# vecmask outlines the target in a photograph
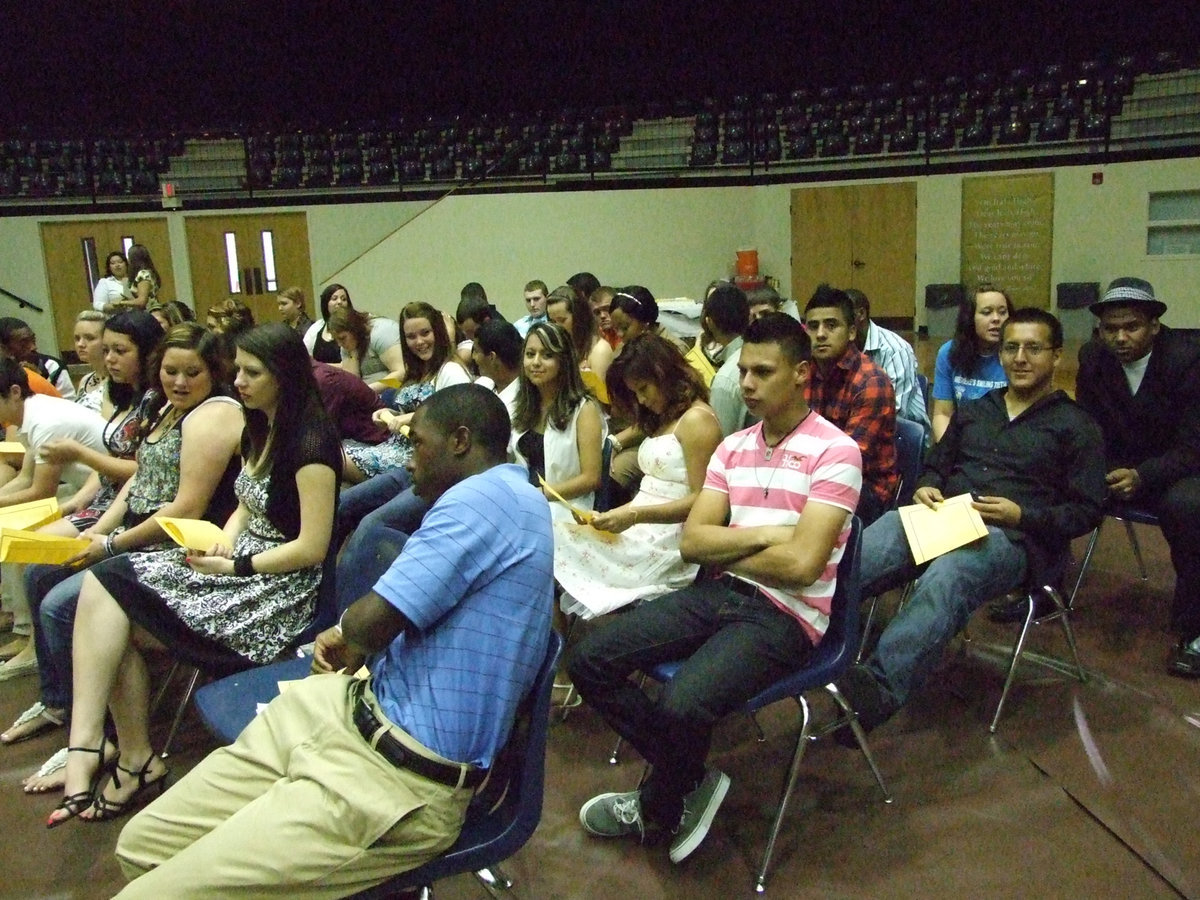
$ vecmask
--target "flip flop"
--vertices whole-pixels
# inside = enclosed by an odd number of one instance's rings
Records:
[[[7,745],[19,743],[29,739],[49,729],[64,726],[64,717],[53,715],[41,701],[37,701],[32,706],[22,713],[7,731],[0,735],[0,743]],[[16,738],[9,739],[4,737],[8,732],[34,722],[34,726]]]
[[[10,661],[0,666],[0,682],[39,672],[37,658],[15,664]]]

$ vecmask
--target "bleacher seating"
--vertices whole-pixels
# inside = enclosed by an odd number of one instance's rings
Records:
[[[450,116],[341,125],[330,130],[166,135],[47,136],[18,132],[4,136],[0,146],[0,198],[68,199],[137,202],[157,193],[161,181],[173,181],[180,192],[347,190],[519,179],[573,179],[678,170],[789,166],[806,170],[877,165],[893,154],[949,160],[959,153],[1030,153],[1029,145],[1066,144],[1081,153],[1101,152],[1120,142],[1144,142],[1200,132],[1200,74],[1186,70],[1177,54],[1160,53],[1150,56],[1022,66],[1007,73],[984,71],[878,84],[803,86],[785,92],[739,93],[728,98],[680,98],[635,109],[617,106]]]

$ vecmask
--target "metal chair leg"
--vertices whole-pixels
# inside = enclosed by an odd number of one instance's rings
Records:
[[[766,845],[756,877],[755,888],[758,893],[764,892],[767,875],[777,838],[799,771],[803,759],[811,728],[811,719],[808,705],[803,695],[798,695],[796,699],[800,709],[801,727],[774,819],[768,834]]]
[[[1082,683],[1086,683],[1086,674],[1081,664],[1070,619],[1071,608],[1064,603],[1058,591],[1051,586],[1047,586],[1042,589],[1052,598],[1058,608],[1058,614],[1075,667],[1078,680]]]
[[[619,764],[619,753],[623,744],[623,738],[618,736],[610,754],[609,761],[610,766]],[[644,672],[640,674],[638,683],[639,689],[644,689],[648,677]],[[758,733],[762,734],[761,728]]]
[[[885,803],[891,803],[893,799],[887,787],[880,770],[868,745],[866,734],[858,720],[857,714],[841,693],[835,684],[831,683],[825,686],[826,691],[831,695],[839,707],[843,716],[847,718],[849,726],[854,734],[857,742],[883,794]]]
[[[171,728],[165,741],[160,756],[165,759],[169,754],[171,746],[179,728],[184,714],[190,702],[196,687],[200,674],[200,669],[193,669],[191,677],[188,683],[183,697],[175,714]]]
[[[163,680],[151,703],[149,710],[149,715],[153,717],[164,699],[168,689],[179,669],[181,665],[179,661],[174,661]]]
[[[513,881],[497,866],[491,866],[479,870],[474,873],[490,896],[500,898],[506,896],[505,892],[509,891],[513,886]]]
[[[1035,599],[1031,593],[1028,597],[1029,607],[1020,633],[1014,647],[1009,667],[999,701],[989,728],[990,733],[995,733],[999,719],[1015,676],[1016,671],[1030,628],[1034,621]]]
[[[1133,523],[1128,520],[1122,520],[1125,526],[1126,532],[1137,562],[1140,574],[1141,580],[1146,581],[1148,576],[1140,547],[1140,543],[1135,531]]]
[[[868,637],[878,603],[878,595],[873,595],[867,599],[867,611],[863,623],[861,631],[861,637],[855,661],[856,664],[861,663],[865,650]]]
[[[1096,548],[1104,520],[1094,529],[1090,538],[1074,585],[1067,603],[1068,608],[1073,608],[1081,584],[1090,564],[1091,559]]]

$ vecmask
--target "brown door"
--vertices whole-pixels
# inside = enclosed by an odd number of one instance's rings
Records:
[[[209,307],[232,297],[243,301],[252,311],[257,323],[279,320],[275,295],[281,289],[298,286],[305,292],[310,317],[314,309],[306,214],[301,212],[256,215],[186,216],[185,225],[194,299],[198,320],[204,321]]]
[[[853,287],[862,291],[871,300],[872,316],[887,319],[907,319],[910,324],[915,315],[916,270],[916,186],[914,182],[793,189],[791,201],[792,240],[792,295],[801,309],[818,284],[825,282],[841,288]]]
[[[42,243],[55,326],[56,352],[62,354],[72,350],[74,319],[80,310],[91,308],[93,287],[97,278],[104,275],[105,258],[112,250],[123,250],[126,243],[142,243],[148,248],[162,281],[158,295],[159,300],[174,299],[176,295],[171,262],[171,251],[166,217],[117,220],[97,220],[45,223],[41,225]]]

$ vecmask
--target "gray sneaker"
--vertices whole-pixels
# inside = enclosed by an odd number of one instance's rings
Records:
[[[580,822],[588,833],[603,837],[620,837],[635,834],[640,840],[646,835],[640,808],[640,791],[623,793],[607,793],[599,795],[586,802],[580,809]]]
[[[706,837],[713,820],[727,793],[731,782],[729,777],[715,768],[709,768],[699,785],[684,798],[684,810],[675,836],[670,846],[669,856],[672,863],[679,863],[692,853]]]

